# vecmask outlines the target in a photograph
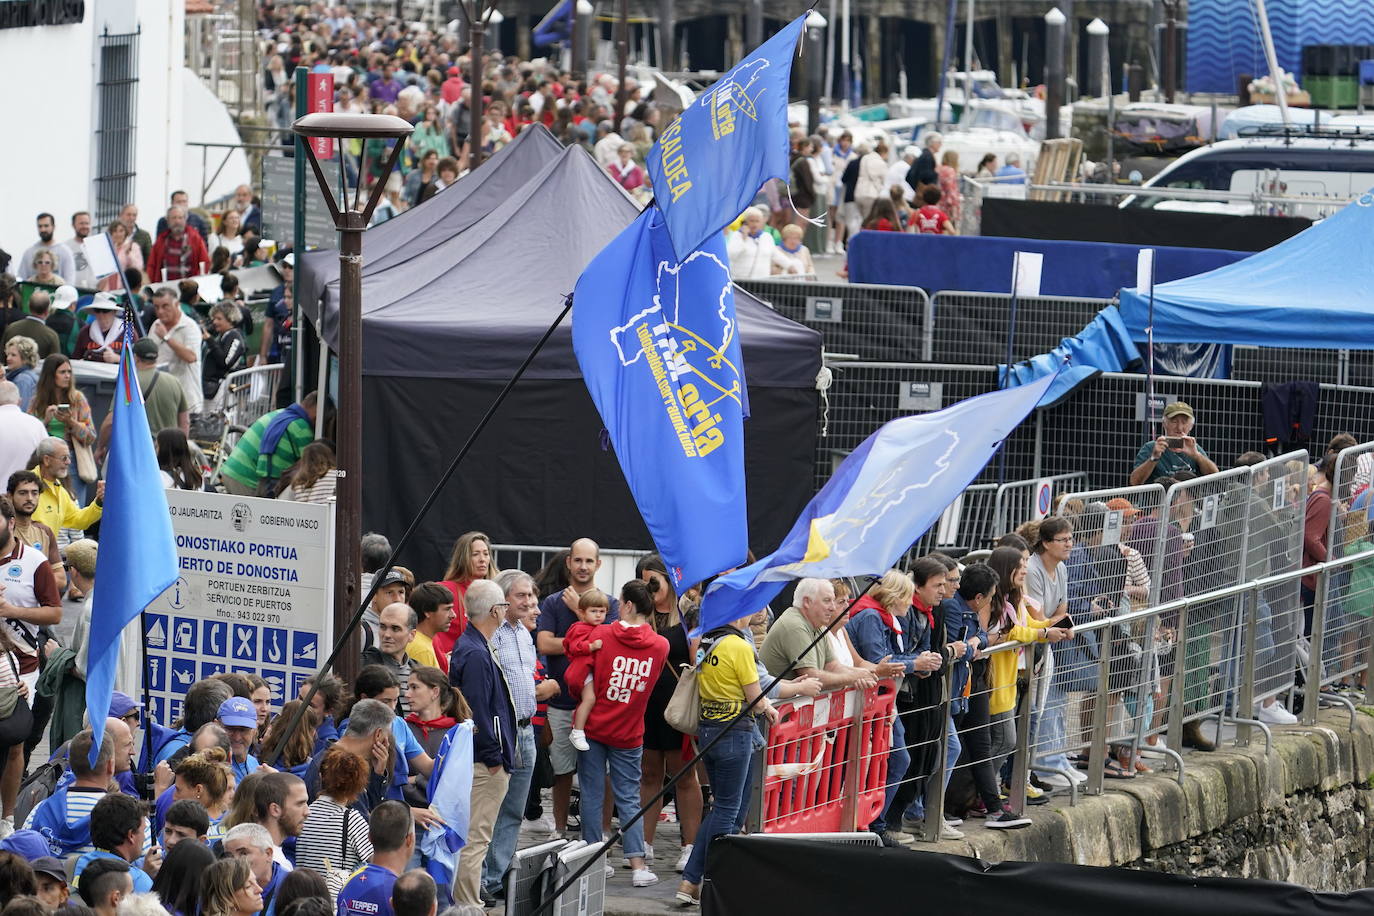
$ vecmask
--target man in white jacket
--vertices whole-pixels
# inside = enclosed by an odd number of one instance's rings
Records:
[[[766,229],[767,211],[762,207],[751,207],[746,213],[744,223],[738,230],[730,235],[727,244],[731,276],[733,280],[752,279],[767,279],[771,274],[772,265],[776,263],[784,273],[795,273],[799,262],[779,251],[772,236]]]

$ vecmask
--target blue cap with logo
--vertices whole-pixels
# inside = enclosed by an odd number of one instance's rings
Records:
[[[218,718],[221,724],[226,727],[256,727],[258,723],[256,709],[248,699],[236,696],[230,698],[222,703],[218,711]]]

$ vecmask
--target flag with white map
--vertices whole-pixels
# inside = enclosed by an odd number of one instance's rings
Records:
[[[733,293],[724,241],[718,233],[680,262],[675,256],[660,211],[651,205],[597,255],[582,273],[575,288],[573,310],[573,346],[587,386],[603,420],[632,494],[677,591],[746,561],[748,543],[744,471],[743,420],[748,407]]]
[[[1024,387],[997,391],[956,403],[940,411],[903,417],[888,422],[851,453],[806,508],[775,553],[715,581],[705,594],[700,623],[702,633],[759,611],[780,592],[789,579],[876,575],[887,571],[981,472],[1004,439],[1028,416],[1057,375],[1048,375]]]

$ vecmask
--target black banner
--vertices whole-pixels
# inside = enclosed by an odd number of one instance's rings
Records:
[[[0,29],[18,28],[49,25],[59,25],[80,23],[84,20],[85,5],[84,0],[6,0],[0,3]]]
[[[1157,246],[1222,249],[1238,251],[1260,251],[1282,242],[1311,225],[1310,219],[1292,217],[1244,216],[1134,208],[1126,209],[1106,205],[1029,201],[989,198],[983,201],[980,235],[988,236],[1050,240],[1074,240]]]
[[[710,916],[744,916],[785,911],[791,916],[885,913],[987,914],[1008,913],[1022,916],[1192,916],[1201,913],[1255,916],[1365,916],[1374,910],[1374,888],[1343,894],[1314,892],[1300,886],[1256,879],[1195,878],[1121,868],[1092,867],[1053,863],[1004,862],[996,865],[970,858],[915,851],[773,838],[723,837],[711,843],[701,909]]]

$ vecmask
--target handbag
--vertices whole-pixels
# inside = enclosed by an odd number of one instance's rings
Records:
[[[325,858],[324,878],[331,898],[336,898],[347,882],[351,873],[350,869],[335,867]],[[345,864],[347,855],[348,829],[353,812],[351,808],[345,806],[341,832],[341,847],[339,865]]]
[[[701,705],[700,688],[697,680],[700,666],[706,662],[714,651],[716,645],[714,642],[697,666],[683,665],[681,674],[673,672],[677,680],[677,684],[664,712],[665,721],[672,727],[683,734],[694,736],[698,734],[701,715]]]
[[[98,477],[98,471],[93,452],[89,445],[73,440],[72,445],[72,450],[75,456],[77,473],[80,480],[86,483],[94,483]]]
[[[32,728],[32,715],[29,705],[20,695],[20,686],[16,686],[0,688],[0,746],[13,746],[24,742]],[[16,681],[20,680],[18,666],[12,651],[4,651],[5,656],[8,660]]]

